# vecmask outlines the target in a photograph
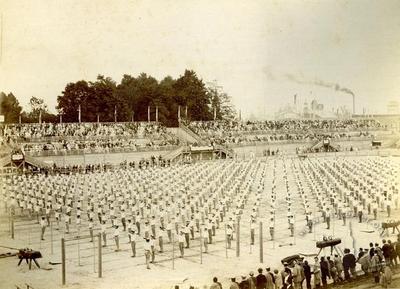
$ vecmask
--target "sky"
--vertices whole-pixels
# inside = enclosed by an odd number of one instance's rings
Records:
[[[315,99],[330,109],[345,105],[351,109],[352,97],[348,90],[355,94],[356,112],[385,113],[388,101],[400,99],[400,1],[384,0],[329,0],[317,1],[289,0],[250,1],[220,0],[160,0],[144,1],[94,0],[62,1],[0,0],[0,11],[2,18],[0,65],[0,91],[13,92],[26,110],[31,96],[42,97],[54,113],[58,97],[67,83],[82,80],[94,80],[99,73],[108,76],[119,82],[124,74],[137,75],[144,71],[160,80],[166,76],[178,77],[183,74],[185,69],[193,69],[205,83],[215,81],[230,95],[237,110],[241,110],[243,116],[250,115],[262,116],[271,114],[280,107],[292,102],[295,93],[299,104]]]

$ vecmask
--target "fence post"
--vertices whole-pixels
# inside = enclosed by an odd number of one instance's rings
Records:
[[[102,278],[102,246],[101,233],[99,233],[98,236],[98,256],[99,254],[98,261],[98,278]]]
[[[14,239],[14,218],[15,217],[11,216],[11,238]]]
[[[236,257],[239,257],[240,255],[240,225],[239,218],[237,218],[236,239]]]
[[[51,219],[50,222],[50,227],[51,233],[50,238],[51,236],[51,253],[53,256],[54,251],[53,244],[53,223]]]
[[[63,238],[61,238],[61,250],[62,268],[62,285],[65,285],[66,283],[66,268],[65,251],[65,239]]]
[[[78,241],[77,246],[77,248],[78,252],[77,250],[78,258],[78,266],[81,266],[80,259],[80,229],[78,224],[78,234],[77,238],[78,236],[77,243]]]
[[[174,271],[174,267],[175,251],[175,244],[174,235],[175,235],[173,231],[172,234],[172,268]]]
[[[202,264],[202,250],[203,240],[202,233],[202,229],[200,229],[200,264]]]
[[[264,223],[260,222],[260,226],[259,230],[260,230],[259,234],[260,244],[260,263],[263,263],[263,224]]]
[[[226,223],[225,225],[225,246],[226,258],[228,258],[227,242],[228,241],[227,238],[228,240],[227,232]]]

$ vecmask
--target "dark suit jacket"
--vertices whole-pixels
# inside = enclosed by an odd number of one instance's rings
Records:
[[[267,280],[265,276],[266,275],[260,274],[258,276],[257,274],[256,281],[256,288],[258,289],[262,289],[266,288],[266,284]]]
[[[356,259],[354,255],[350,253],[351,254],[346,254],[343,258],[343,264],[344,270],[348,270],[350,268],[354,268],[356,265]]]

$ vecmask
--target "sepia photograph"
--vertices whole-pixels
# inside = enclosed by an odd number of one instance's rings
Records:
[[[394,0],[72,0],[0,0],[0,289],[345,289],[400,288],[400,0]]]

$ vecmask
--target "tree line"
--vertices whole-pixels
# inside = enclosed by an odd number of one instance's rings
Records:
[[[111,78],[99,75],[95,81],[88,81],[84,80],[68,83],[65,88],[57,98],[57,115],[50,113],[42,98],[32,97],[29,104],[30,108],[29,112],[24,112],[17,99],[12,93],[7,94],[0,92],[0,114],[4,114],[6,123],[29,122],[38,122],[39,118],[44,122],[58,122],[61,114],[63,122],[78,122],[80,117],[82,122],[113,122],[116,118],[118,122],[127,121],[148,121],[148,109],[150,109],[151,120],[155,121],[156,107],[158,112],[158,120],[168,126],[176,126],[178,122],[178,111],[180,106],[180,114],[182,119],[195,120],[230,119],[235,118],[235,111],[229,96],[220,89],[215,83],[206,85],[192,70],[185,70],[184,74],[176,79],[168,76],[160,81],[149,75],[142,73],[136,77],[125,74],[119,84]]]

